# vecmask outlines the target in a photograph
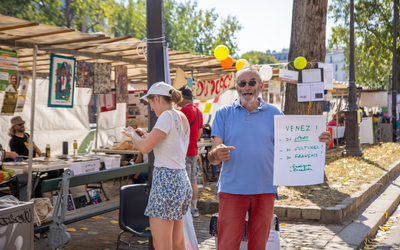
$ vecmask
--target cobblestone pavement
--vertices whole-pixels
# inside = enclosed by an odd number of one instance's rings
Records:
[[[68,225],[68,228],[72,228],[76,230],[71,232],[71,239],[65,249],[75,250],[84,249],[96,249],[94,250],[116,249],[116,243],[118,235],[120,231],[119,225],[114,223],[118,221],[119,210],[100,215],[97,219],[91,218]],[[302,221],[290,221],[280,220],[280,227],[281,249],[317,249],[321,249],[336,235],[346,226],[347,222],[336,225],[325,225],[318,222]],[[202,215],[193,220],[200,250],[216,249],[215,244],[215,238],[209,234],[210,218]],[[107,194],[111,198],[118,198],[119,192],[119,185],[118,181],[114,186],[113,181],[109,181],[104,184]],[[148,238],[133,237],[131,249],[140,250],[148,250],[148,243],[140,244],[139,241],[144,241]],[[51,249],[50,247],[44,248],[37,243],[34,244],[35,250],[44,249]],[[121,238],[127,242],[130,235],[126,234]],[[127,245],[122,244],[120,249],[128,249]],[[84,231],[82,228],[88,228]]]

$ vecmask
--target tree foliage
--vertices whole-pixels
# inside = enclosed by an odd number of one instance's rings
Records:
[[[103,31],[109,35],[118,37],[130,35],[137,38],[142,39],[146,37],[146,0],[127,0],[123,1],[111,0],[4,0],[0,2],[0,13],[35,22],[71,28],[86,32],[98,32]],[[236,34],[242,27],[235,16],[229,16],[221,19],[214,9],[204,10],[198,10],[196,1],[188,1],[184,3],[178,3],[173,0],[164,0],[164,12],[165,36],[170,48],[182,51],[189,51],[196,54],[207,55],[212,55],[215,47],[221,44],[228,46],[233,56],[237,56]]]
[[[8,0],[0,2],[0,13],[35,22],[64,27],[71,28],[82,31],[97,32],[104,31],[105,23],[115,4],[113,0],[81,0],[77,1],[73,0],[64,0],[63,3],[59,0]]]
[[[393,10],[394,8],[392,0],[383,0],[379,1],[373,0],[364,0],[362,1],[356,1],[354,6],[355,34],[355,64],[356,84],[365,86],[378,87],[387,84],[387,77],[391,74],[392,66],[393,22]],[[341,0],[333,0],[328,10],[338,25],[332,28],[332,35],[329,41],[329,47],[344,47],[345,59],[347,62],[349,58],[349,36],[350,6],[349,1]],[[397,48],[397,56],[399,61],[400,52]]]
[[[207,55],[211,55],[216,46],[223,44],[229,47],[232,55],[236,54],[237,47],[235,34],[242,28],[239,23],[236,17],[230,16],[223,18],[218,22],[219,16],[214,9],[206,10],[198,10],[196,1],[192,2],[178,3],[172,0],[164,0],[164,7],[165,37],[171,49],[182,51],[189,51],[196,54]],[[109,23],[109,34],[116,36],[132,35],[137,38],[142,39],[146,37],[146,1],[142,0],[129,0],[126,2],[116,3],[117,6],[110,16]]]
[[[250,52],[246,52],[240,57],[249,61],[251,58],[252,64],[260,64],[258,65],[267,64],[274,64],[278,62],[276,58],[272,56],[267,52],[251,51]]]

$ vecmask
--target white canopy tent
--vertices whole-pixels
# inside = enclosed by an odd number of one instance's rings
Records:
[[[88,105],[91,95],[91,89],[76,88],[74,98],[74,108],[51,108],[47,107],[48,95],[48,79],[39,78],[36,80],[35,107],[36,116],[34,126],[35,135],[34,140],[35,144],[44,152],[46,144],[50,144],[52,155],[62,155],[62,141],[69,141],[69,153],[73,153],[72,144],[73,140],[82,141],[87,136],[90,131],[88,112]],[[15,113],[13,116],[20,115],[25,122],[26,133],[30,134],[31,128],[32,87],[32,78],[29,82],[24,109],[21,113]],[[8,133],[11,126],[11,121],[12,116],[0,116],[0,142],[7,151],[9,151],[9,138]],[[3,100],[4,93],[0,93],[0,100]]]

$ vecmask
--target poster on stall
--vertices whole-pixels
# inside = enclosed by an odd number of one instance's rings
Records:
[[[93,88],[94,80],[94,63],[87,62],[83,61],[78,61],[77,64],[76,83],[76,87],[83,88]]]
[[[7,92],[4,93],[4,98],[3,105],[1,110],[1,114],[6,115],[13,115],[16,107],[18,95],[17,93]]]
[[[116,88],[116,102],[119,103],[127,103],[128,101],[128,87],[127,71],[127,67],[125,66],[116,66],[115,71],[116,78],[115,82]]]
[[[15,112],[22,112],[26,101],[26,95],[18,95],[17,104],[16,102]]]
[[[15,112],[22,112],[26,101],[26,95],[28,87],[29,79],[31,78],[27,77],[20,77],[18,92],[18,96]]]
[[[283,116],[274,116],[275,140],[274,167],[274,176],[273,185],[296,186],[313,185],[323,183],[324,179],[325,151],[325,144],[320,142],[318,138],[326,129],[326,116],[320,115],[287,115]]]
[[[0,48],[0,91],[3,91],[17,93],[18,91],[18,61],[17,52],[15,51]]]
[[[96,94],[106,94],[110,93],[112,88],[111,79],[111,64],[109,63],[95,63],[94,66],[94,84],[93,93]]]
[[[18,82],[20,82],[18,90],[18,94],[21,95],[26,95],[27,93],[28,88],[28,84],[30,79],[29,77],[21,77],[20,81]]]
[[[100,104],[101,112],[105,112],[109,111],[116,110],[116,104],[115,93],[114,89],[111,93],[105,94],[99,94],[99,98]]]
[[[50,61],[50,77],[49,90],[48,107],[73,108],[74,91],[75,73],[75,68],[76,60],[75,58],[56,55],[52,54]]]
[[[127,107],[127,119],[136,119],[137,123],[140,126],[138,127],[147,128],[148,124],[148,103],[142,100],[139,99],[146,94],[147,90],[136,90],[134,91],[129,91]]]

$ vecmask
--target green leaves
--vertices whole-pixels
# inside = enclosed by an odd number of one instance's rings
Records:
[[[169,43],[169,47],[175,50],[186,51],[201,55],[212,55],[215,47],[221,44],[228,46],[232,55],[235,55],[237,47],[235,34],[242,28],[235,16],[229,16],[225,19],[221,19],[218,26],[219,15],[215,13],[215,9],[205,10],[198,10],[196,1],[192,2],[178,3],[172,0],[164,0],[164,17],[166,41]],[[118,36],[131,35],[142,40],[146,35],[146,2],[143,0],[129,0],[128,3],[116,3],[117,6],[110,16],[108,30],[111,35]]]
[[[242,55],[241,58],[246,59],[248,62],[250,58],[252,60],[252,64],[272,64],[277,63],[277,61],[275,57],[270,56],[268,52],[265,52],[251,51]]]
[[[360,85],[374,87],[379,87],[387,84],[387,76],[391,74],[392,66],[392,48],[393,38],[392,34],[393,30],[393,1],[389,0],[376,1],[374,0],[355,1],[355,61],[356,83]],[[332,35],[328,42],[331,49],[336,46],[345,48],[345,57],[347,61],[349,57],[348,48],[349,50],[349,2],[346,0],[333,0],[328,10],[333,17],[338,26],[332,28]]]
[[[63,5],[61,0],[9,0],[0,2],[0,13],[36,22],[75,29],[86,32],[104,32],[111,36],[119,37],[124,36],[131,36],[141,39],[146,38],[146,0],[63,0]],[[204,10],[197,10],[197,1],[189,1],[182,3],[178,3],[173,0],[164,0],[164,12],[165,36],[170,48],[181,51],[187,51],[201,55],[212,55],[215,47],[221,44],[228,46],[232,55],[237,56],[236,34],[243,28],[235,16],[229,16],[221,19],[214,9]]]

